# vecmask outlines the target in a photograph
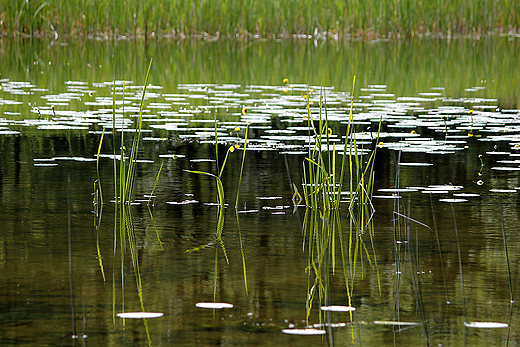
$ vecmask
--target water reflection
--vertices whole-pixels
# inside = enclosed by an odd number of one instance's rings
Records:
[[[149,321],[150,340],[156,345],[185,344],[327,344],[318,337],[286,336],[280,332],[287,327],[303,328],[320,320],[318,310],[312,310],[307,321],[308,274],[304,273],[309,264],[302,237],[303,211],[292,209],[293,184],[301,185],[303,155],[311,142],[303,129],[306,86],[284,99],[283,80],[330,86],[331,133],[339,138],[345,131],[345,112],[353,73],[357,73],[356,111],[360,150],[376,147],[371,134],[381,116],[388,117],[383,129],[386,135],[375,159],[375,189],[411,187],[397,198],[375,200],[373,247],[377,255],[379,274],[365,261],[356,264],[359,276],[353,278],[354,327],[346,317],[333,312],[329,323],[346,325],[335,330],[335,345],[352,344],[408,345],[429,344],[483,345],[506,344],[505,331],[471,330],[463,322],[503,322],[515,327],[515,314],[511,318],[509,279],[502,230],[503,221],[509,255],[513,293],[518,292],[518,236],[514,233],[519,218],[516,193],[504,193],[499,197],[489,189],[513,189],[520,185],[517,172],[492,168],[514,166],[518,89],[513,74],[518,45],[508,41],[431,41],[313,46],[299,43],[170,43],[163,40],[149,46],[89,42],[57,47],[42,41],[3,41],[1,67],[4,88],[1,94],[2,125],[20,134],[0,136],[1,213],[0,264],[3,274],[1,316],[2,344],[70,344],[70,295],[68,283],[67,223],[68,173],[70,177],[72,263],[77,322],[83,321],[90,345],[147,345],[148,339],[143,321],[131,322],[124,327],[113,318],[111,274],[104,284],[100,270],[92,209],[92,184],[97,178],[95,161],[79,161],[71,158],[95,158],[103,124],[110,130],[111,115],[111,80],[128,80],[126,111],[118,103],[117,114],[130,128],[149,56],[155,56],[150,79],[153,84],[145,116],[150,139],[144,141],[136,178],[136,197],[151,193],[160,163],[165,160],[151,214],[144,204],[131,208],[142,281],[143,300],[148,311],[165,312],[164,317]],[[215,248],[189,253],[185,251],[212,242],[217,225],[217,207],[207,204],[218,201],[214,181],[183,170],[216,171],[216,162],[191,159],[214,159],[213,114],[222,119],[217,131],[225,142],[218,148],[221,156],[236,139],[234,128],[252,120],[251,141],[241,185],[241,208],[258,211],[240,215],[240,238],[232,209],[227,209],[223,236],[230,263],[218,262],[216,286],[218,301],[233,303],[232,311],[197,310],[195,303],[214,300]],[[113,255],[114,204],[105,205],[98,241],[106,270],[121,262]],[[242,154],[230,157],[222,177],[227,197],[235,197]],[[343,274],[326,272],[332,304],[348,304]],[[103,156],[100,171],[106,202],[113,198],[113,161]],[[41,122],[67,124],[79,118],[86,129],[37,129]],[[126,290],[125,305],[130,311],[141,307],[136,290]],[[453,187],[459,187],[457,193],[476,194],[459,205],[438,201],[455,197]],[[373,321],[421,322],[421,326],[402,328]],[[244,289],[241,249],[243,243],[247,266],[248,294]],[[107,132],[102,154],[119,147]],[[216,85],[195,92],[185,89],[202,82]],[[53,160],[58,166],[35,166],[35,159]],[[41,98],[62,93],[77,93],[64,100]],[[112,281],[132,288],[134,277]],[[37,126],[27,122],[40,117],[34,106],[44,113]],[[428,152],[423,147],[445,145],[451,145]],[[429,163],[433,166],[398,165],[399,163]],[[438,194],[431,186],[441,186],[446,193]],[[191,199],[200,203],[167,204]],[[459,235],[460,257],[455,236],[455,224]],[[442,259],[434,229],[438,230]],[[258,197],[282,197],[274,201]],[[131,260],[123,266],[131,272]],[[14,86],[11,81],[29,82]],[[519,338],[512,330],[509,339]],[[397,218],[395,210],[408,219]],[[499,129],[509,130],[506,138]]]

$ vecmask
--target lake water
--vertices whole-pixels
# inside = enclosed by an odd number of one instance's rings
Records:
[[[519,41],[497,38],[475,39],[335,43],[318,41],[248,42],[91,42],[0,39],[0,202],[0,271],[0,345],[26,346],[257,345],[419,346],[460,346],[519,345],[520,337],[516,301],[520,286],[520,249],[518,195],[520,184],[520,82],[518,76]],[[354,74],[354,123],[359,152],[375,150],[373,214],[368,229],[353,237],[367,247],[345,268],[352,297],[348,301],[341,252],[348,258],[350,221],[347,202],[340,209],[342,239],[334,235],[336,250],[317,262],[327,267],[335,258],[336,269],[322,270],[324,282],[318,281],[311,264],[317,263],[304,222],[308,216],[304,207],[293,208],[293,184],[302,192],[304,157],[314,142],[308,131],[307,101],[315,120],[319,117],[320,92],[325,96],[331,141],[341,148],[347,127]],[[127,209],[133,232],[121,251],[118,216],[114,202],[114,148],[119,154],[122,128],[127,157],[131,149],[149,58],[153,57],[143,112],[143,130],[134,186],[135,205]],[[222,178],[227,205],[221,246],[215,239],[218,217],[216,179],[185,171],[196,170],[217,174],[214,118],[218,119],[219,165],[223,164],[227,149],[238,143],[241,147],[228,155]],[[324,336],[302,336],[283,333],[283,329],[303,329],[324,322],[336,326]],[[93,203],[97,170],[96,156],[104,128],[98,171],[104,199],[102,216],[96,216]],[[116,313],[142,311],[140,293],[145,311],[164,313],[159,319],[120,319]],[[246,213],[234,214],[246,129],[248,137],[238,210]],[[354,306],[355,312],[320,313],[321,305]],[[197,302],[232,303],[234,307],[214,310],[196,307]],[[480,322],[506,323],[498,328],[475,328]],[[162,162],[162,167],[151,204],[145,196],[152,192]],[[306,302],[313,293],[313,305],[307,318]],[[111,133],[114,113],[117,119],[115,137]],[[116,90],[115,114],[111,91]],[[326,220],[327,215],[315,215],[316,220]]]

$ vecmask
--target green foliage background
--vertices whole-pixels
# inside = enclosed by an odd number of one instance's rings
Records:
[[[427,33],[444,34],[484,34],[489,32],[516,33],[519,26],[520,2],[511,0],[435,0],[427,1],[405,0],[348,0],[344,1],[328,0],[313,0],[309,1],[295,0],[220,0],[216,1],[150,0],[111,1],[105,0],[54,0],[42,1],[15,0],[0,2],[0,30],[5,34],[45,34],[54,33],[76,35],[112,35],[116,34],[135,35],[167,34],[179,37],[195,35],[218,35],[222,37],[247,37],[257,35],[264,37],[290,37],[295,34],[329,33],[339,38],[368,35],[385,37],[410,36]]]

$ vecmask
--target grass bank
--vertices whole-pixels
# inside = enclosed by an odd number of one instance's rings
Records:
[[[94,36],[108,37],[121,36],[167,36],[177,38],[196,37],[210,39],[237,37],[291,38],[305,35],[322,36],[338,39],[367,36],[372,37],[410,37],[426,34],[457,35],[498,33],[517,34],[520,21],[520,2],[512,0],[435,0],[418,2],[414,0],[348,0],[344,1],[324,0],[300,1],[292,0],[222,0],[218,1],[146,0],[113,1],[105,0],[31,0],[0,1],[0,34],[38,36],[47,35]]]

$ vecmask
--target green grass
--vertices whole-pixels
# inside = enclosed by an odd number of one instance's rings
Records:
[[[77,35],[98,34],[110,36],[114,34],[137,35],[168,34],[177,36],[206,34],[227,37],[260,35],[264,37],[281,36],[290,36],[294,34],[313,34],[315,30],[334,34],[341,38],[365,34],[387,36],[412,36],[423,33],[484,33],[497,30],[507,33],[511,28],[518,29],[520,22],[520,2],[509,0],[476,0],[472,1],[458,0],[436,0],[419,2],[411,0],[362,1],[356,0],[339,1],[327,0],[300,1],[290,0],[277,0],[267,1],[259,0],[185,1],[139,0],[119,1],[97,0],[60,0],[36,1],[15,0],[0,2],[0,30],[12,34],[32,34],[51,33]]]
[[[329,305],[345,298],[331,298],[329,287],[330,277],[336,274],[336,258],[341,259],[342,275],[344,279],[346,292],[346,305],[351,306],[357,265],[367,261],[379,275],[376,256],[373,246],[374,227],[372,217],[375,210],[372,205],[372,193],[374,181],[374,165],[377,145],[366,154],[358,144],[355,137],[356,130],[353,120],[353,99],[350,106],[349,119],[344,135],[344,143],[337,146],[332,143],[333,130],[329,128],[325,96],[321,93],[318,115],[307,102],[309,135],[309,143],[313,143],[304,162],[303,198],[295,185],[293,199],[295,203],[300,200],[305,201],[306,210],[303,228],[306,239],[305,248],[309,255],[306,318],[309,319],[315,299],[319,301],[319,305]],[[348,226],[342,226],[342,214],[346,212]],[[342,193],[348,193],[349,201],[342,201]],[[372,253],[367,245],[367,238],[371,245]],[[378,143],[378,136],[375,136],[374,143]],[[355,90],[355,76],[352,89]]]

